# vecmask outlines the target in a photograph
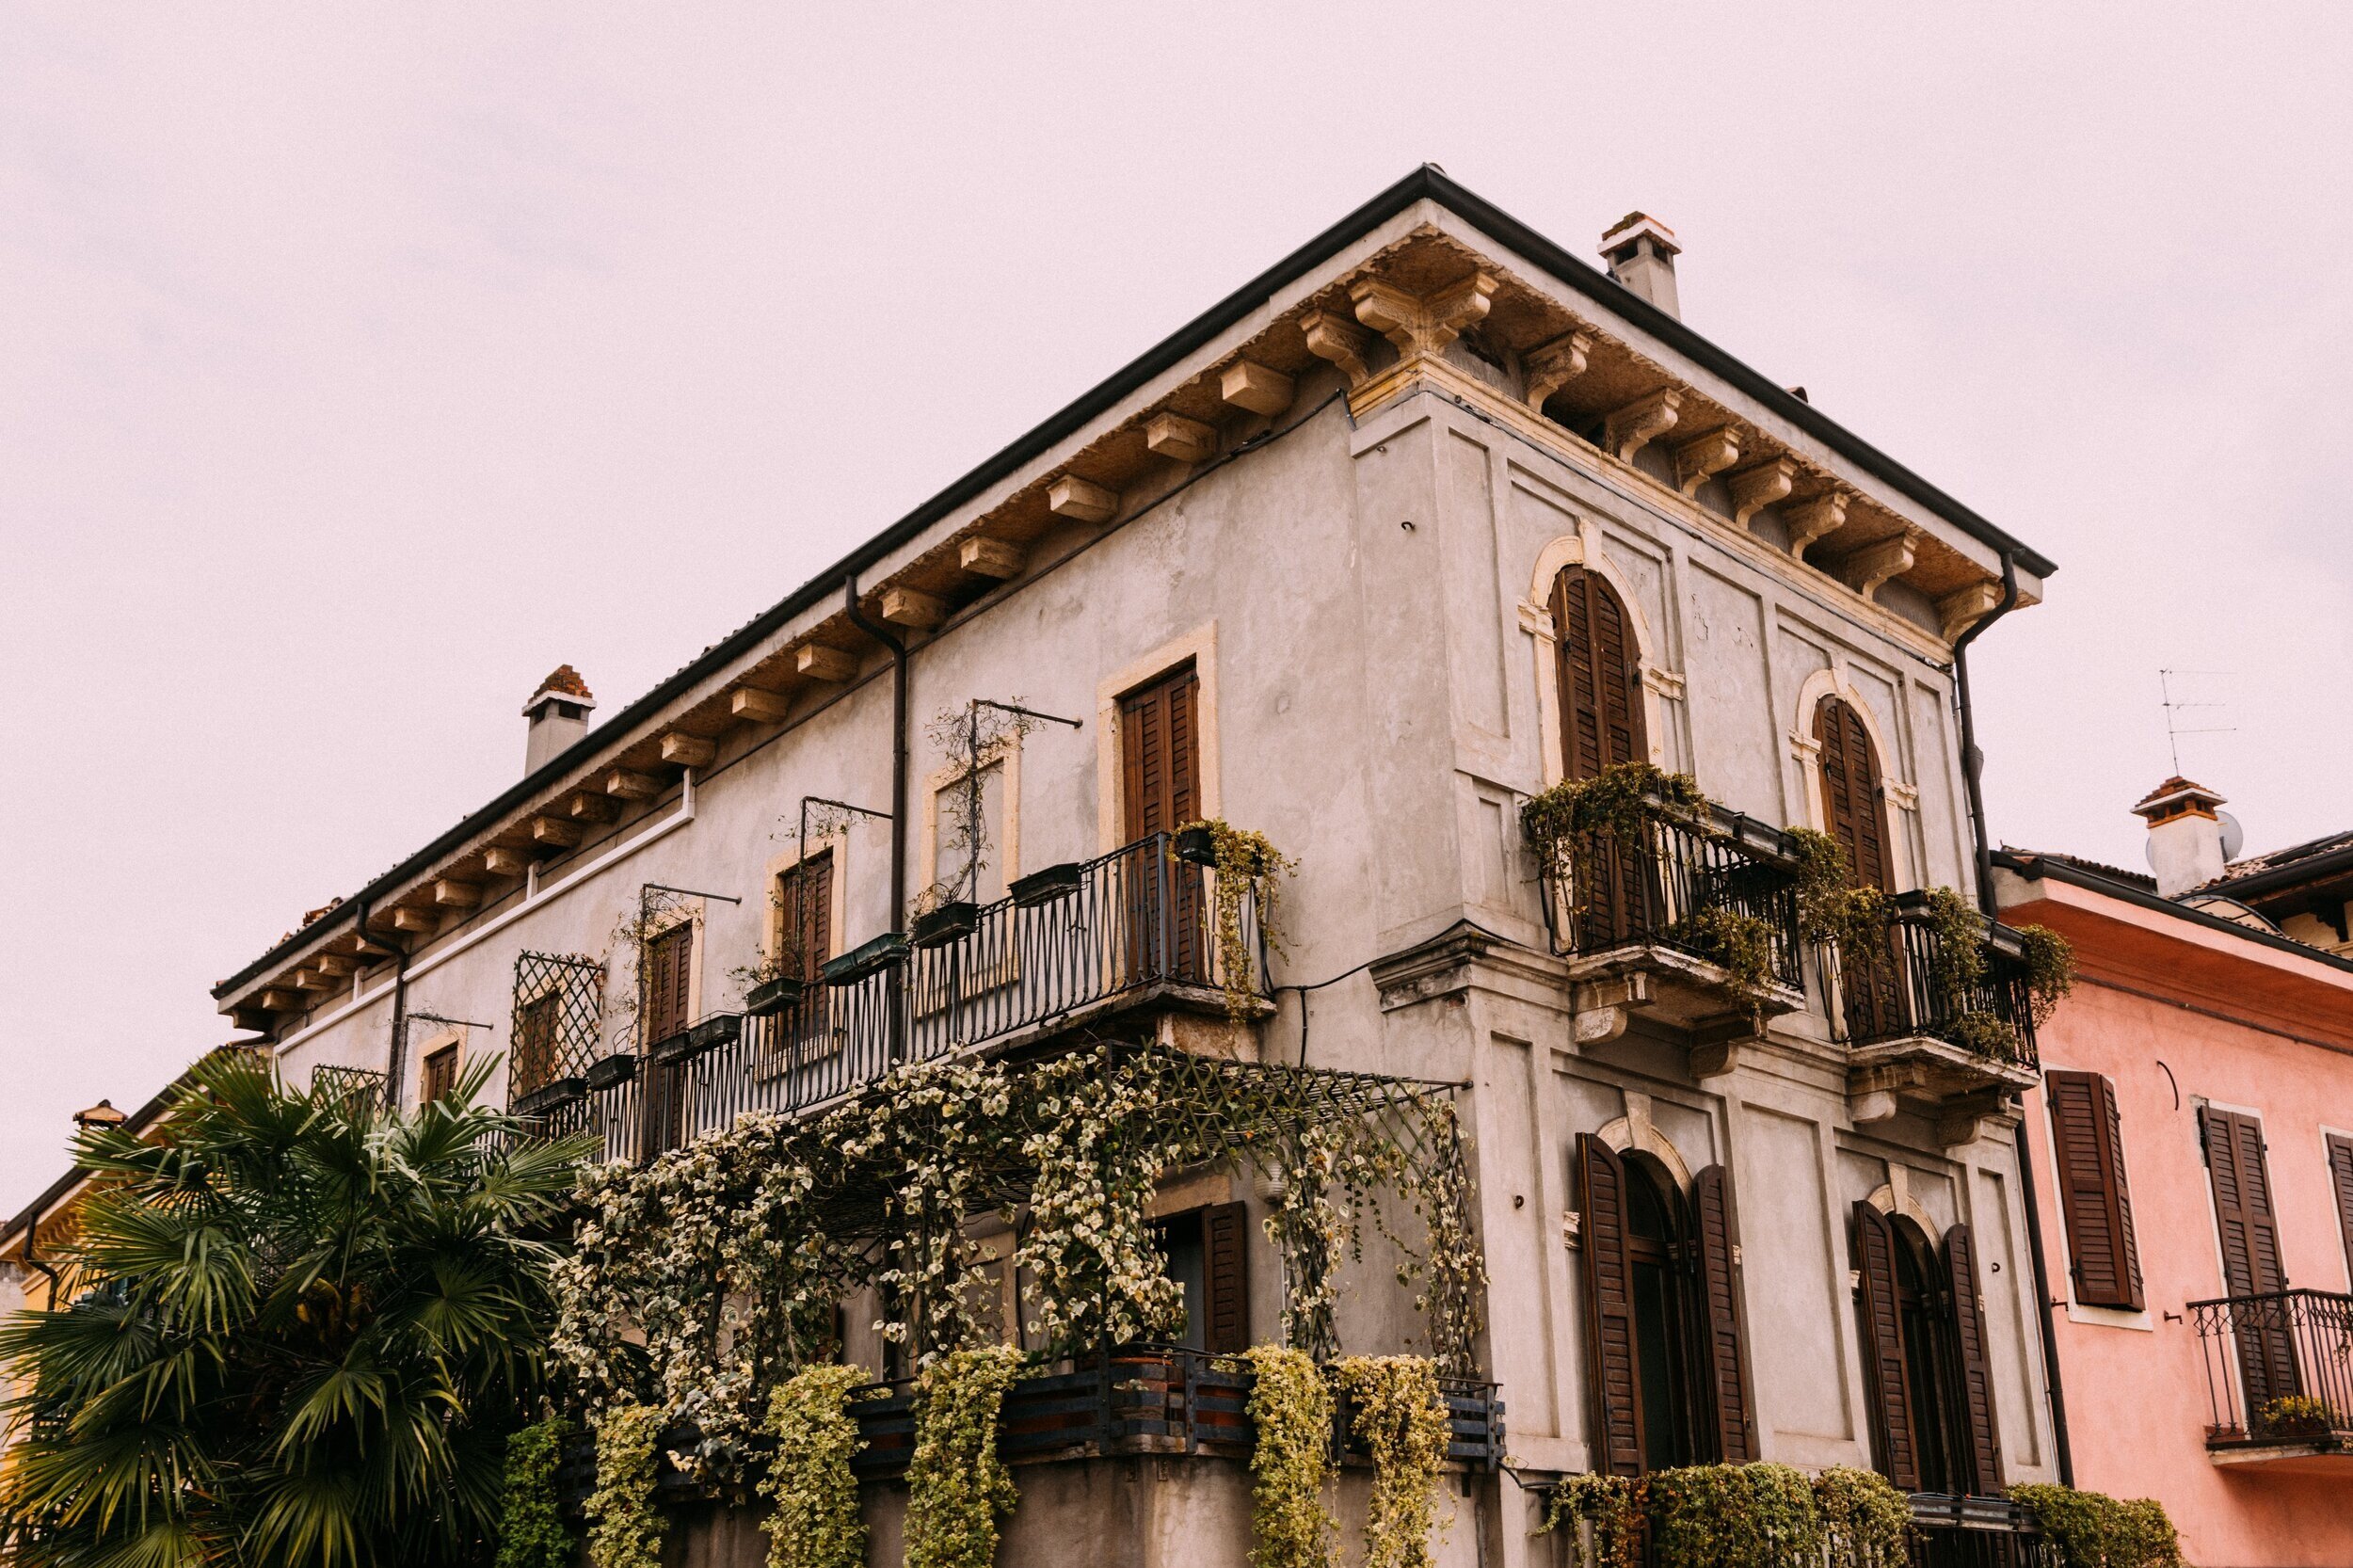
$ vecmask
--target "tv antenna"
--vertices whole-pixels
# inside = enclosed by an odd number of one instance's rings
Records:
[[[2161,706],[2164,713],[2173,775],[2181,776],[2178,742],[2181,736],[2235,732],[2235,726],[2184,728],[2180,725],[2178,715],[2185,711],[2218,709],[2224,706],[2222,702],[2176,699],[2171,694],[2171,680],[2176,678],[2226,678],[2234,672],[2160,668]]]

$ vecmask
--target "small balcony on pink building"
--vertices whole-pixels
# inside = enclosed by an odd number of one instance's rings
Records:
[[[2225,1297],[2188,1304],[2203,1356],[2211,1406],[2205,1439],[2210,1457],[2218,1465],[2259,1467],[2272,1473],[2327,1474],[2353,1480],[2353,1296],[2304,1288]]]

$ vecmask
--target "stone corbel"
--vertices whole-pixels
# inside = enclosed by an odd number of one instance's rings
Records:
[[[1846,491],[1833,489],[1785,509],[1782,513],[1789,533],[1789,552],[1793,557],[1801,557],[1809,545],[1841,527],[1845,521],[1849,497]]]
[[[1798,471],[1795,461],[1785,456],[1733,472],[1726,480],[1735,506],[1735,522],[1744,527],[1762,507],[1783,501],[1791,493]]]
[[[1224,402],[1270,418],[1288,410],[1296,393],[1293,377],[1242,358],[1225,367],[1220,376],[1220,394]]]
[[[1897,1115],[1899,1108],[1897,1096],[1892,1089],[1881,1088],[1850,1093],[1849,1096],[1849,1114],[1851,1121],[1859,1127],[1890,1120]]]
[[[1884,778],[1881,782],[1882,794],[1889,803],[1900,810],[1915,813],[1919,808],[1919,793],[1917,786],[1913,783]]]
[[[2000,582],[1981,580],[1937,600],[1935,605],[1946,642],[1956,641],[1966,629],[1992,612],[2000,601],[2003,593]]]
[[[1839,562],[1839,572],[1844,581],[1865,600],[1874,598],[1877,588],[1912,568],[1916,557],[1916,536],[1909,530],[1857,549]]]
[[[1526,400],[1531,408],[1539,412],[1560,388],[1585,373],[1592,346],[1591,337],[1580,331],[1571,331],[1536,348],[1523,358],[1523,369],[1526,385]]]
[[[1649,1006],[1653,1000],[1649,975],[1635,973],[1613,979],[1592,982],[1576,986],[1572,999],[1575,1015],[1574,1040],[1578,1047],[1605,1044],[1625,1034],[1630,1011]]]
[[[1675,425],[1679,413],[1683,395],[1673,388],[1662,388],[1637,399],[1610,413],[1605,423],[1605,446],[1622,460],[1630,463],[1642,447]]]
[[[1935,1134],[1940,1144],[1949,1149],[1966,1146],[1997,1130],[2008,1118],[2001,1093],[1997,1090],[1971,1095],[1953,1101],[1943,1108],[1935,1123]]]
[[[1337,365],[1343,372],[1352,390],[1363,384],[1371,375],[1364,357],[1369,338],[1358,326],[1326,311],[1309,311],[1301,321],[1306,346],[1312,354]]]
[[[1677,487],[1685,496],[1693,496],[1707,479],[1736,464],[1741,456],[1740,436],[1729,426],[1711,431],[1676,445],[1673,450],[1673,467]]]
[[[1493,276],[1481,270],[1434,296],[1417,296],[1375,278],[1357,279],[1350,287],[1357,322],[1387,337],[1402,358],[1437,355],[1465,328],[1485,317],[1498,282]]]

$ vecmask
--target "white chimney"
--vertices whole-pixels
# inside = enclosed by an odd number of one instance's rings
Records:
[[[569,747],[584,734],[588,727],[587,713],[597,705],[582,677],[568,664],[557,666],[539,685],[521,710],[528,722],[525,772],[527,776]]]
[[[1670,315],[1681,318],[1673,258],[1680,251],[1672,230],[1643,213],[1629,214],[1603,234],[1600,249],[1613,280]]]
[[[2177,775],[2166,780],[2131,809],[2149,823],[2149,857],[2161,897],[2172,898],[2219,877],[2225,871],[2224,824],[2216,812],[2225,798]]]

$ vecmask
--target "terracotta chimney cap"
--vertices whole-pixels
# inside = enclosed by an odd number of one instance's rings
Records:
[[[122,1126],[128,1119],[124,1113],[112,1106],[110,1099],[102,1098],[96,1105],[74,1113],[72,1119],[78,1127],[88,1129],[97,1128],[114,1128]]]
[[[539,683],[532,695],[533,701],[544,695],[554,694],[584,702],[593,702],[593,696],[580,674],[568,663],[560,664]]]
[[[1613,251],[1641,237],[1648,236],[1658,248],[1671,255],[1679,253],[1681,248],[1671,227],[1646,214],[1637,211],[1628,214],[1604,232],[1600,245],[1604,251]]]
[[[2131,808],[2153,824],[2186,814],[2214,816],[2216,808],[2226,803],[2226,799],[2217,792],[2177,775],[2168,778]]]

